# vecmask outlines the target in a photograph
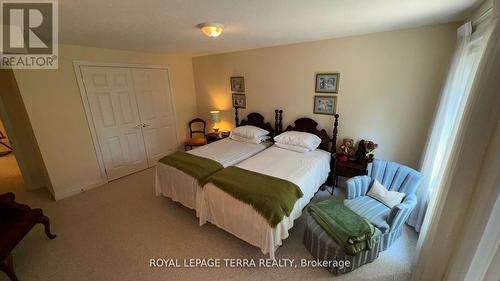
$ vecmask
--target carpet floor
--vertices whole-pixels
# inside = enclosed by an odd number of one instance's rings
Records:
[[[121,280],[349,280],[409,280],[417,236],[408,227],[401,238],[388,250],[382,253],[376,261],[348,274],[335,276],[320,268],[232,268],[228,267],[212,268],[151,268],[148,261],[153,258],[177,259],[204,258],[235,258],[258,259],[265,258],[259,250],[211,224],[199,226],[194,212],[167,198],[154,196],[154,169],[149,169],[114,181],[95,189],[57,202],[53,201],[47,191],[41,190],[32,192],[16,191],[17,200],[33,207],[41,207],[50,218],[53,232],[59,236],[53,240],[48,240],[44,234],[42,226],[36,226],[17,247],[13,252],[15,268],[19,278],[24,281],[34,280],[38,281]],[[276,258],[313,259],[302,243],[305,222],[303,215],[290,232],[290,236],[276,252]],[[314,200],[325,199],[330,195],[326,192],[319,192]],[[6,276],[0,272],[0,281],[7,280]]]

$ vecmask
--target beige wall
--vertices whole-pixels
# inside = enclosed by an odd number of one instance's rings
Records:
[[[340,114],[339,141],[344,137],[352,137],[357,141],[362,138],[373,140],[378,144],[377,157],[394,160],[417,167],[437,100],[454,47],[457,24],[453,23],[406,30],[373,34],[267,48],[194,58],[193,65],[197,100],[199,113],[207,118],[208,111],[215,109],[224,110],[222,128],[229,129],[233,123],[229,77],[239,75],[245,76],[247,103],[247,108],[240,116],[253,111],[264,114],[269,121],[273,120],[273,109],[281,107],[284,111],[284,125],[289,124],[299,116],[310,116],[331,133],[332,117],[313,114],[314,81],[316,72],[340,72],[337,112]]]
[[[191,58],[186,56],[172,56],[76,46],[63,45],[59,46],[59,70],[16,70],[15,75],[46,166],[57,198],[62,197],[84,188],[93,186],[101,181],[99,168],[85,114],[73,66],[73,60],[82,60],[98,62],[128,63],[161,64],[170,66],[171,85],[174,96],[178,122],[178,131],[179,141],[183,141],[186,135],[186,124],[196,113],[196,100],[194,90]]]

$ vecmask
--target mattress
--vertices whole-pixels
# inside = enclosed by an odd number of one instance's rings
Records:
[[[293,227],[294,222],[302,213],[303,208],[308,204],[321,185],[326,181],[330,170],[330,153],[319,149],[311,152],[303,153],[296,152],[273,146],[240,163],[236,166],[244,169],[287,180],[297,185],[303,193],[303,197],[297,200],[289,217],[284,217],[276,227],[272,228],[267,221],[249,205],[232,197],[212,183],[205,184],[199,197],[198,214],[201,226],[208,221],[249,243],[260,248],[264,254],[269,254],[270,258],[274,259],[274,252],[289,235],[289,229]]]
[[[202,190],[195,178],[175,168],[159,162],[156,167],[155,192],[157,196],[163,196],[171,198],[172,200],[180,203],[188,208],[198,210],[197,205],[199,204],[198,195]],[[187,152],[188,153],[216,161],[225,167],[236,164],[252,156],[269,147],[272,143],[266,142],[258,144],[237,141],[227,138],[221,140],[193,149]]]

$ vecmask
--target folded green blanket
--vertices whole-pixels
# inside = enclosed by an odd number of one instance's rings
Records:
[[[218,171],[223,169],[223,166],[219,163],[213,160],[188,153],[179,151],[166,156],[159,160],[160,162],[178,169],[193,177],[197,179],[200,184],[209,176]]]
[[[224,191],[233,197],[241,201],[250,205],[260,214],[266,219],[271,227],[275,227],[280,222],[284,216],[289,216],[296,201],[303,196],[302,192],[298,186],[286,180],[243,169],[235,166],[230,166],[215,173],[206,179],[206,183],[211,182]]]
[[[313,204],[308,208],[311,215],[317,222],[343,249],[346,254],[353,256],[362,251],[371,249],[372,243],[372,236],[375,230],[372,224],[366,219],[358,215],[343,204],[335,199],[330,199]]]

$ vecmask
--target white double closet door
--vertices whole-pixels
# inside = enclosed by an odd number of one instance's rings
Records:
[[[174,108],[171,94],[167,69],[159,69],[112,67],[80,66],[81,72],[84,85],[98,142],[98,147],[100,151],[108,180],[112,180],[155,165],[159,159],[176,149],[178,145],[175,124]]]

